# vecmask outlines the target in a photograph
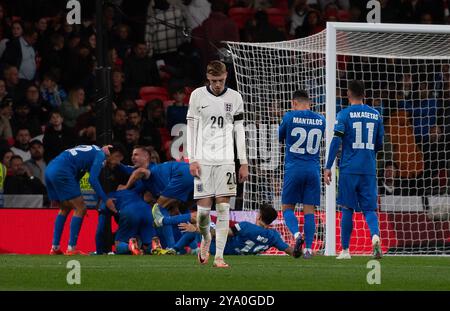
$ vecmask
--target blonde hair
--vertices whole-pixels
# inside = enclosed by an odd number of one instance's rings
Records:
[[[227,72],[226,65],[222,62],[215,60],[217,61],[212,61],[208,64],[207,69],[207,74],[211,74],[213,76],[220,76],[225,73]]]

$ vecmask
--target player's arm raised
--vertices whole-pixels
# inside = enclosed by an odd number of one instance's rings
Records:
[[[192,176],[196,177],[200,177],[200,168],[199,164],[195,158],[196,144],[198,133],[198,129],[199,117],[197,111],[196,99],[195,93],[191,94],[187,116],[187,143],[186,150],[190,165],[190,172]]]
[[[243,182],[247,180],[249,173],[248,168],[248,164],[246,150],[245,132],[244,123],[244,116],[243,101],[241,96],[239,96],[239,106],[236,113],[234,117],[234,132],[236,144],[237,151],[237,155],[240,162],[239,177],[239,182]]]

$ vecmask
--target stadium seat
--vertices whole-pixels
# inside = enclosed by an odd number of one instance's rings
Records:
[[[277,8],[287,11],[289,10],[289,1],[287,0],[275,0],[274,3],[274,7]]]
[[[267,8],[266,11],[268,15],[269,19],[269,23],[279,29],[283,29],[284,30],[286,26],[286,18],[288,14],[288,10],[277,8]]]
[[[231,8],[228,13],[229,17],[235,22],[239,29],[243,29],[245,26],[246,22],[252,18],[255,12],[255,10],[251,8],[250,8],[234,7],[236,8]]]
[[[148,102],[154,99],[160,99],[164,101],[169,99],[169,95],[167,89],[162,87],[152,86],[146,86],[141,88],[139,92],[140,98]]]
[[[393,158],[399,169],[400,176],[403,178],[413,178],[421,174],[424,169],[424,163],[423,154],[420,147],[416,144],[415,140],[414,129],[411,123],[410,124],[408,113],[404,110],[399,110],[396,112],[392,113],[386,123],[386,133],[389,137],[392,146]]]

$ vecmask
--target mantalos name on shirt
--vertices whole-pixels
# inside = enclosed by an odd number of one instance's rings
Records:
[[[307,118],[293,117],[293,118],[292,122],[297,124],[312,125],[321,125],[323,124],[323,120],[321,119],[313,119]]]

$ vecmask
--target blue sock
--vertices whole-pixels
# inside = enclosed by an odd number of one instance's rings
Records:
[[[187,232],[185,233],[184,233],[174,246],[174,248],[176,251],[180,251],[182,250],[192,242],[196,237],[196,233],[194,232]]]
[[[170,216],[166,217],[166,215],[163,219],[163,224],[166,225],[177,225],[181,223],[185,223],[190,222],[191,218],[191,214],[189,213],[185,214],[182,214],[174,216]]]
[[[71,221],[70,228],[70,233],[69,246],[74,247],[76,246],[79,234],[83,220],[83,218],[81,217],[73,216]]]
[[[313,214],[305,214],[304,217],[305,222],[304,223],[304,228],[305,244],[306,248],[312,248],[312,243],[314,238],[315,230],[315,215]]]
[[[295,236],[296,233],[299,232],[299,224],[294,212],[294,210],[289,208],[283,211],[283,215],[285,222],[286,225],[292,234]]]
[[[129,248],[127,243],[123,242],[119,242],[116,246],[116,253],[119,254],[130,254]]]
[[[106,217],[107,217],[104,213],[100,213],[98,217],[98,223],[96,231],[95,239],[96,249],[96,253],[99,254],[103,254],[105,251],[105,246],[104,235],[106,223]]]
[[[353,210],[345,208],[342,208],[341,229],[341,238],[342,248],[344,249],[348,249],[353,228],[353,218],[352,220],[353,214]]]
[[[164,238],[165,242],[167,248],[173,248],[175,244],[174,236],[173,232],[172,225],[163,225],[161,229],[162,229],[161,232]],[[163,214],[164,218],[169,217],[170,217],[169,211],[165,208],[160,207],[161,213]]]
[[[68,216],[66,216],[59,214],[58,214],[55,221],[54,228],[54,232],[52,245],[59,246],[62,234],[67,217]]]
[[[368,226],[372,237],[375,235],[380,235],[379,232],[378,217],[375,211],[367,211],[363,213],[366,220]]]

